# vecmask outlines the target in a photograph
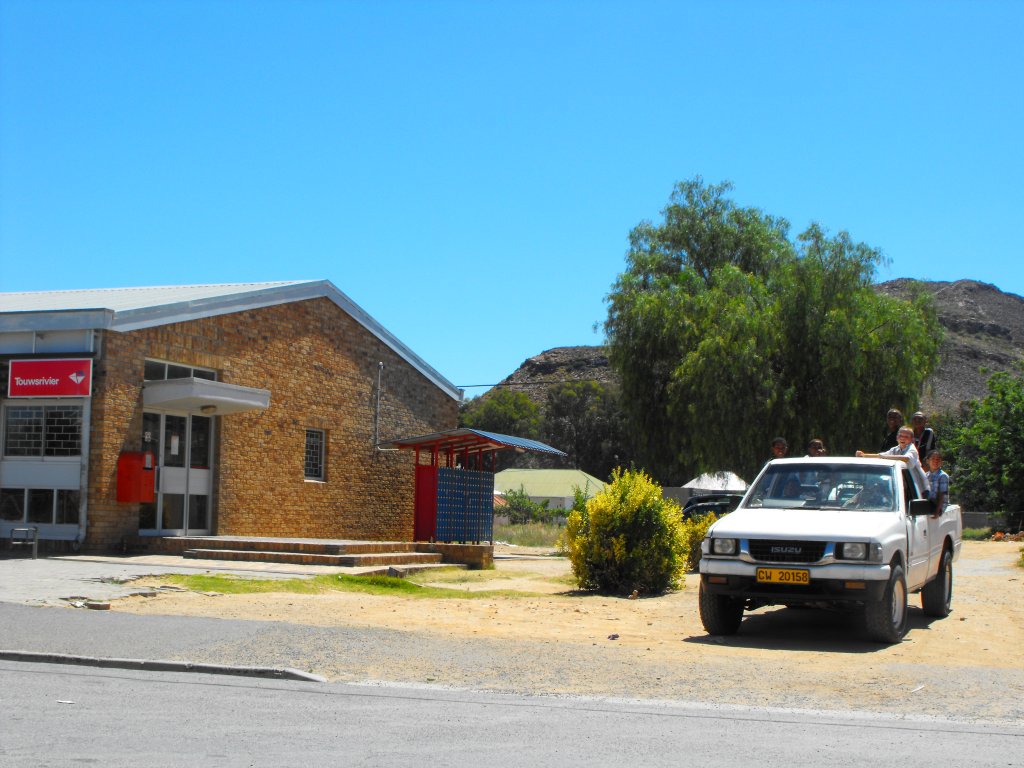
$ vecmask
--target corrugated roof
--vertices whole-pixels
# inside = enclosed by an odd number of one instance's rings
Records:
[[[309,281],[280,281],[276,282],[136,287],[0,293],[0,312],[45,312],[75,310],[111,310],[118,312],[151,308],[221,297],[233,296],[304,283]]]
[[[475,450],[492,450],[509,449],[565,456],[564,452],[535,440],[465,428],[458,429],[412,437],[395,439],[379,446],[385,449],[402,448],[406,449],[436,447],[442,451],[459,452],[466,449]]]
[[[574,494],[574,488],[578,487],[588,496],[592,496],[605,488],[605,483],[581,470],[573,469],[506,469],[495,474],[494,486],[496,491],[517,491],[521,488],[531,497],[571,498]]]
[[[188,285],[9,293],[0,293],[0,331],[28,331],[105,329],[123,332],[317,298],[328,298],[453,399],[460,400],[463,392],[392,334],[328,280],[203,285]]]

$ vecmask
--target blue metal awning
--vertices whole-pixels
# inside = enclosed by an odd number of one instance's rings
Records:
[[[560,456],[567,456],[564,452],[535,440],[465,428],[413,437],[392,440],[377,446],[383,449],[435,449],[440,452],[483,451],[514,450],[518,452],[532,452]]]

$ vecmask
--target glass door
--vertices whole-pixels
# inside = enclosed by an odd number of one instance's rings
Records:
[[[142,504],[140,510],[140,533],[158,535],[205,535],[210,533],[210,507],[213,418],[204,416],[145,411],[143,415],[143,450],[152,451],[157,461],[156,498],[155,502]]]

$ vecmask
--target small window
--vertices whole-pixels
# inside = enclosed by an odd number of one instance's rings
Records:
[[[155,381],[187,378],[191,377],[214,381],[218,380],[214,371],[178,364],[146,359],[144,365],[144,380],[149,381]]]
[[[324,480],[325,434],[324,430],[307,429],[305,443],[304,475],[307,480]]]

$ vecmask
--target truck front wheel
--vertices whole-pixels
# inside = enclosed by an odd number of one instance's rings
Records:
[[[908,621],[907,602],[907,589],[902,565],[893,564],[890,578],[881,600],[874,603],[868,603],[865,609],[865,623],[868,635],[874,641],[891,644],[900,642],[906,633]]]
[[[699,611],[702,624],[708,633],[714,635],[732,635],[737,633],[742,620],[744,605],[742,600],[723,595],[712,594],[706,590],[702,581],[699,590]]]

